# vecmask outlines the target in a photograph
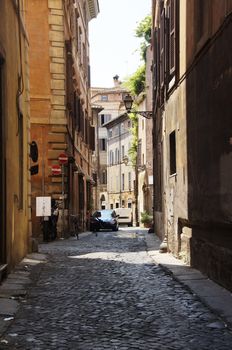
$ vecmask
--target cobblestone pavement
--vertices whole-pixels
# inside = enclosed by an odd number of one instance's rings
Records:
[[[47,350],[65,350],[69,349],[78,350],[153,350],[208,349],[227,350],[232,349],[232,335],[230,331],[196,296],[192,294],[176,281],[161,268],[155,265],[147,253],[145,241],[142,233],[125,230],[121,230],[117,232],[101,232],[96,236],[92,234],[80,236],[79,241],[73,238],[40,245],[40,252],[48,255],[48,261],[40,269],[40,273],[29,288],[26,299],[22,300],[20,309],[1,340],[0,349]]]

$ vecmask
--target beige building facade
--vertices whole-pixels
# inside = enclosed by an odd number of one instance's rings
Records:
[[[129,152],[132,142],[132,134],[131,132],[132,122],[127,114],[122,114],[106,124],[108,140],[107,143],[107,152],[108,156],[107,165],[107,182],[108,202],[107,209],[126,208],[132,208],[133,218],[135,218],[135,196],[134,192],[135,186],[135,167],[131,164]]]
[[[175,255],[183,259],[232,291],[230,274],[232,259],[230,241],[231,188],[230,184],[231,164],[230,160],[231,154],[230,132],[232,125],[230,114],[231,108],[231,79],[228,74],[232,67],[230,38],[232,29],[232,1],[215,1],[173,0],[169,1],[153,1],[153,41],[154,63],[153,69],[155,129],[154,133],[155,177],[155,208],[154,212],[155,222],[155,231],[163,238],[167,239],[167,248]]]
[[[30,45],[29,54],[31,96],[30,100],[31,116],[31,138],[38,144],[39,158],[38,162],[39,168],[38,174],[33,176],[32,185],[33,235],[35,239],[41,234],[40,218],[36,216],[35,203],[38,196],[50,196],[59,202],[60,212],[59,230],[60,234],[69,231],[70,215],[77,216],[81,230],[85,230],[91,198],[92,174],[92,156],[93,146],[90,141],[90,135],[94,134],[92,123],[92,113],[90,104],[89,57],[88,24],[91,19],[97,16],[99,9],[97,0],[70,1],[52,0],[32,0],[26,2],[26,18]],[[59,154],[65,154],[68,159],[62,170],[64,175],[54,175],[52,169],[54,165],[59,166]]]
[[[30,156],[30,127],[28,65],[28,47],[29,43],[26,29],[24,16],[25,12],[24,1],[12,1],[4,0],[0,2],[0,12],[1,16],[0,27],[0,139],[0,184],[1,188],[0,219],[0,278],[25,256],[30,250],[31,229],[30,172],[31,161]]]
[[[109,204],[109,200],[107,190],[107,180],[108,176],[107,161],[107,156],[108,152],[107,145],[108,145],[107,140],[107,130],[105,124],[119,116],[119,115],[125,111],[125,109],[123,101],[123,97],[126,92],[126,89],[122,87],[117,75],[113,78],[114,86],[111,88],[101,88],[91,87],[91,97],[92,105],[99,109],[98,118],[97,116],[95,125],[96,131],[96,141],[94,157],[95,171],[97,178],[97,186],[95,189],[95,209],[100,209],[108,208]]]

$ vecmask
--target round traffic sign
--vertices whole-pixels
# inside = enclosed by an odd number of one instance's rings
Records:
[[[55,165],[52,165],[52,174],[55,175],[60,175],[61,173],[61,166],[57,164],[53,164]]]
[[[66,164],[68,161],[68,157],[65,153],[61,153],[58,158],[58,159],[61,165],[62,164]]]

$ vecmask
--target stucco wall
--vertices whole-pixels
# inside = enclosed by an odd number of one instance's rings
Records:
[[[0,1],[0,11],[1,15],[0,28],[0,52],[2,59],[2,66],[3,110],[3,124],[2,141],[4,145],[5,154],[3,154],[5,167],[0,170],[4,172],[5,182],[2,197],[5,207],[5,231],[1,231],[0,235],[5,235],[6,239],[5,263],[8,263],[10,269],[24,257],[29,250],[30,226],[30,179],[29,168],[30,164],[29,153],[29,134],[30,126],[28,102],[29,98],[28,70],[27,57],[28,42],[24,29],[23,16],[24,10],[20,1],[21,9],[22,21],[20,21],[20,34],[18,31],[18,22],[16,12],[11,1]],[[21,119],[20,121],[16,103],[16,97],[18,89],[18,76],[21,75],[21,66],[23,83],[21,85],[20,107]],[[23,140],[22,147],[19,146],[19,136]],[[22,130],[19,129],[19,123],[22,124]],[[21,41],[21,59],[20,56],[20,39]],[[22,179],[21,186],[19,180],[22,174]],[[4,198],[4,191],[7,197]]]

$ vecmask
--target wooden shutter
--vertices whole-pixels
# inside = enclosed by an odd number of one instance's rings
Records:
[[[156,92],[158,88],[158,71],[157,73],[158,65],[158,59],[157,50],[158,46],[157,41],[158,32],[156,28],[153,34],[153,68],[153,83],[154,95],[156,95]]]
[[[71,43],[70,41],[66,41],[65,45],[66,57],[66,105],[68,110],[73,112],[73,95],[74,97],[73,80],[72,78],[73,74],[73,67],[72,50]]]
[[[86,113],[85,112],[85,117],[84,122],[85,120],[84,133],[84,139],[86,144],[88,144],[88,118]]]
[[[80,128],[81,122],[80,120],[81,116],[81,109],[80,100],[78,96],[76,96],[75,101],[75,114],[76,128],[77,132],[80,132]]]
[[[176,0],[170,0],[169,13],[169,72],[170,76],[173,76],[176,69]]]
[[[93,151],[95,151],[95,127],[90,126],[90,131],[89,129],[90,137],[90,149]]]
[[[164,7],[160,15],[160,84],[161,90],[164,86],[165,78],[165,10]]]

